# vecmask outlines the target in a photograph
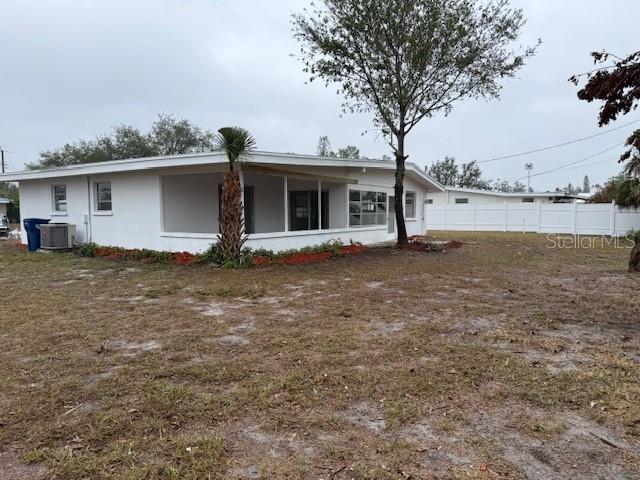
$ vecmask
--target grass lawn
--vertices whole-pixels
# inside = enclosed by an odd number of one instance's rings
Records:
[[[381,249],[313,265],[224,271],[202,266],[190,267],[130,264],[58,254],[30,254],[0,242],[0,480],[45,479],[401,479],[462,478],[497,479],[632,479],[640,476],[640,276],[626,273],[628,250],[604,246],[590,249],[550,249],[544,236],[515,234],[441,234],[445,238],[468,240],[463,248],[442,254]]]

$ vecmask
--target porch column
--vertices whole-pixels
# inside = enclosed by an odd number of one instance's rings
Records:
[[[350,202],[349,193],[350,189],[349,188],[349,184],[345,184],[345,207],[346,211],[345,218],[345,228],[350,228]]]
[[[245,184],[244,177],[244,173],[241,166],[240,168],[239,166],[239,173],[238,171],[241,190],[241,203],[242,207],[241,212],[241,218],[244,223],[245,220],[244,196],[244,188]],[[245,226],[245,233],[246,231],[246,224]]]
[[[318,230],[322,230],[322,201],[321,182],[322,181],[318,180]]]
[[[289,230],[289,217],[288,194],[288,177],[284,175],[283,179],[284,187],[284,232],[288,232]]]

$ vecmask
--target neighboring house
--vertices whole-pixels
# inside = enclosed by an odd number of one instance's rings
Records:
[[[7,216],[7,207],[10,202],[7,198],[0,197],[0,237],[4,237],[8,236],[9,230],[9,226]]]
[[[54,169],[27,171],[0,175],[0,181],[19,182],[21,218],[37,217],[76,225],[78,242],[93,242],[104,245],[160,250],[200,252],[217,240],[220,191],[224,172],[228,169],[227,157],[220,153],[197,154],[144,158],[78,165]],[[304,155],[255,152],[241,163],[241,181],[244,187],[244,213],[248,236],[247,246],[280,250],[317,244],[332,239],[370,244],[395,239],[394,195],[393,191],[395,161],[328,158]],[[424,205],[426,195],[445,190],[415,164],[406,165],[404,204],[409,235],[425,233]]]
[[[4,216],[7,216],[7,211],[8,205],[10,202],[10,200],[6,198],[2,197],[0,197],[0,218]]]
[[[467,204],[506,203],[572,203],[583,198],[576,195],[569,195],[563,192],[523,192],[513,193],[476,189],[453,187],[445,187],[447,191],[431,193],[427,196],[426,204]]]

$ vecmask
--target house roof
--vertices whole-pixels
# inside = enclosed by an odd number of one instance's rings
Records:
[[[228,158],[221,152],[207,152],[191,154],[149,157],[80,164],[48,169],[28,170],[0,175],[0,181],[10,182],[76,176],[139,171],[173,167],[205,166],[226,163]],[[361,159],[349,159],[303,155],[292,153],[281,153],[258,151],[254,151],[243,162],[259,164],[290,166],[334,167],[385,169],[395,169],[395,161],[391,160]],[[415,164],[408,162],[405,165],[407,173],[428,184],[438,191],[445,191],[444,187]]]
[[[446,191],[461,193],[469,193],[502,197],[544,197],[567,198],[584,198],[580,196],[568,194],[564,192],[502,192],[498,191],[477,189],[458,187],[445,187]]]
[[[0,204],[6,204],[11,203],[10,200],[4,197],[0,197]]]

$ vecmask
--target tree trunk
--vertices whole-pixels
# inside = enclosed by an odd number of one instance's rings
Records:
[[[640,272],[640,241],[635,244],[635,245],[631,252],[630,256],[629,265],[629,272]]]
[[[244,238],[244,222],[242,216],[242,189],[238,172],[232,171],[225,173],[222,188],[220,228],[219,243],[224,260],[236,261],[240,261],[240,253],[246,238]]]
[[[397,246],[400,247],[408,245],[408,239],[404,215],[404,203],[403,198],[404,188],[403,183],[405,172],[405,162],[406,158],[404,154],[404,133],[397,135],[396,167],[394,191],[395,199],[395,213],[397,229]]]

